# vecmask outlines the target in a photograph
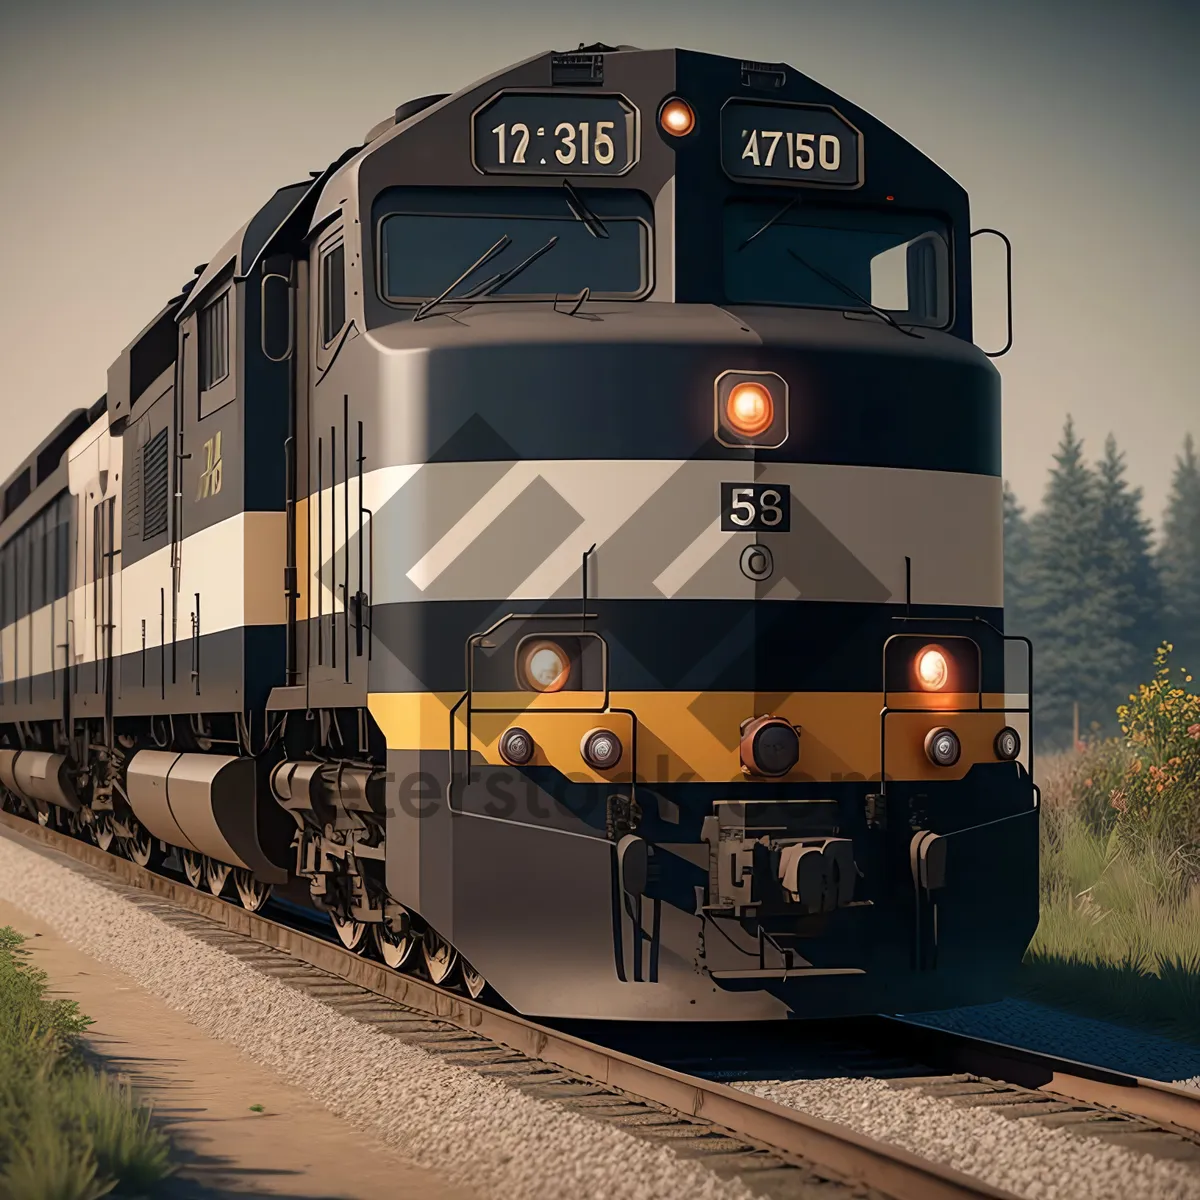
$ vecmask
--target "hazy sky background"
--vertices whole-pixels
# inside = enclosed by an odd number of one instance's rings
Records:
[[[1077,3],[1070,0],[675,0],[440,0],[418,4],[395,0],[206,0],[184,3],[167,0],[0,0],[0,324],[3,329],[0,475],[7,474],[69,408],[89,405],[104,392],[106,367],[133,335],[275,188],[323,167],[406,98],[457,88],[532,53],[600,40],[649,48],[670,45],[790,64],[870,111],[944,166],[971,194],[973,225],[1001,227],[1015,242],[1015,349],[998,361],[1005,385],[1005,473],[1026,505],[1037,505],[1065,414],[1072,411],[1094,457],[1113,431],[1157,521],[1174,459],[1188,428],[1200,439],[1198,169],[1200,5],[1182,0]],[[1002,327],[981,319],[976,340],[996,345]]]

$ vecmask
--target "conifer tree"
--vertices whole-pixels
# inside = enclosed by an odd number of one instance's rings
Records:
[[[1029,526],[1024,510],[1006,480],[1003,485],[1003,530],[1005,630],[1010,633],[1024,633],[1028,620],[1026,591],[1030,557]]]
[[[1095,473],[1084,460],[1082,444],[1068,416],[1050,475],[1042,509],[1030,520],[1030,554],[1027,587],[1028,634],[1034,641],[1035,715],[1039,736],[1052,746],[1070,745],[1073,705],[1080,705],[1080,729],[1086,732],[1092,721],[1103,722],[1112,682],[1109,663],[1117,647],[1112,643],[1099,531],[1100,484]]]
[[[1175,644],[1174,662],[1200,677],[1200,468],[1192,435],[1188,434],[1184,443],[1183,454],[1177,458],[1158,557],[1164,595],[1164,621],[1167,639]]]
[[[1106,605],[1100,616],[1103,625],[1097,631],[1108,648],[1107,669],[1097,682],[1103,705],[1100,714],[1089,713],[1089,723],[1097,720],[1107,734],[1117,733],[1115,710],[1149,666],[1163,633],[1161,584],[1151,548],[1151,524],[1141,515],[1142,488],[1130,488],[1125,477],[1125,455],[1117,450],[1115,438],[1110,434],[1106,441],[1104,457],[1098,465],[1097,549]]]

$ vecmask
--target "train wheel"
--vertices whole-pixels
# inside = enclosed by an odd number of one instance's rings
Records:
[[[431,980],[436,985],[444,985],[451,981],[459,960],[459,955],[452,945],[431,929],[427,929],[422,940],[422,947],[425,965]]]
[[[232,868],[215,860],[206,857],[204,861],[204,871],[205,883],[211,893],[217,896],[221,895],[224,890],[232,872]]]
[[[112,814],[108,812],[94,813],[89,829],[91,839],[97,847],[106,852],[110,850],[113,844],[115,836],[112,821]]]
[[[242,906],[250,912],[258,912],[263,908],[271,894],[271,889],[270,885],[260,883],[249,870],[239,868],[234,870],[233,875],[236,890]]]
[[[204,860],[202,855],[190,850],[181,850],[179,855],[186,880],[194,889],[201,889],[204,884]]]
[[[394,970],[400,970],[410,958],[417,944],[417,940],[406,917],[403,921],[403,927],[401,931],[393,927],[393,922],[386,919],[372,926],[373,939],[378,953],[388,967]]]
[[[360,954],[366,950],[368,943],[368,926],[364,923],[351,918],[347,918],[331,913],[331,919],[338,937],[345,948]]]
[[[478,999],[486,987],[486,980],[463,958],[461,964],[462,983],[467,993],[472,999]]]
[[[124,855],[137,865],[150,870],[158,870],[163,860],[164,854],[157,840],[141,826],[131,821],[133,836],[122,839],[122,848]]]

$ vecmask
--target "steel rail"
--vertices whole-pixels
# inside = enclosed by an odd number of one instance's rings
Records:
[[[251,912],[235,904],[140,867],[130,861],[7,812],[0,812],[0,824],[25,840],[39,844],[221,924],[229,930],[282,951],[307,964],[402,1005],[443,1020],[608,1087],[706,1121],[778,1151],[826,1168],[847,1180],[870,1186],[897,1200],[1017,1200],[1013,1195],[951,1168],[831,1122],[722,1084],[691,1076],[576,1037],[446,991],[416,977],[401,974],[334,944]]]
[[[901,1018],[884,1016],[869,1019],[882,1031],[879,1036],[890,1047],[900,1046],[915,1055],[962,1072],[995,1079],[1102,1108],[1110,1108],[1190,1132],[1200,1134],[1200,1090],[1186,1088],[1046,1053],[930,1026]]]

